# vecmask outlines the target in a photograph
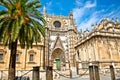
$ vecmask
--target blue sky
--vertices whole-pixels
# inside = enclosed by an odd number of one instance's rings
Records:
[[[71,10],[73,12],[73,16],[78,27],[78,29],[82,29],[83,31],[86,30],[87,27],[90,31],[91,27],[91,24],[96,24],[96,23],[98,24],[99,23],[101,19],[108,17],[109,17],[110,21],[113,17],[115,20],[117,16],[118,17],[120,22],[120,0],[40,0],[42,5],[46,7],[48,15],[49,14],[53,14],[59,16],[59,15],[68,16]],[[2,9],[4,9],[0,7],[0,11]]]
[[[46,7],[47,11],[48,14],[52,14],[56,15],[60,16],[58,15],[68,16],[70,11],[74,12],[73,13],[74,18],[78,27],[78,29],[82,29],[83,31],[87,29],[85,28],[91,29],[91,24],[97,24],[99,23],[101,19],[108,17],[111,21],[112,18],[116,19],[117,16],[120,20],[120,0],[41,0],[42,5]]]

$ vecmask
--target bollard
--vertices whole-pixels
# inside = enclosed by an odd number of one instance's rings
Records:
[[[37,67],[33,67],[33,79],[31,80],[39,80],[39,66],[35,66]]]
[[[100,80],[99,71],[99,70],[98,66],[94,66],[95,74],[95,78],[96,80]]]
[[[113,65],[110,65],[110,70],[111,76],[111,80],[115,80],[115,76],[114,69]]]
[[[79,73],[79,62],[76,62],[76,71],[78,75]]]
[[[70,70],[70,61],[68,61],[69,67]]]
[[[53,71],[52,66],[47,66],[46,69],[46,80],[53,80]]]
[[[72,78],[72,70],[70,68],[70,78]]]
[[[94,77],[93,66],[89,66],[89,72],[90,80],[94,80]]]

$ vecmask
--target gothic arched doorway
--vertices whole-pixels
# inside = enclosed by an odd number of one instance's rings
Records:
[[[61,69],[61,65],[64,65],[65,61],[65,54],[63,50],[59,48],[57,48],[52,52],[51,59],[53,64],[55,64],[57,69],[60,70]]]

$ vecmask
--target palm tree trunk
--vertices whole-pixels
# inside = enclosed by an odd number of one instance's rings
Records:
[[[9,71],[8,80],[15,80],[15,72],[16,68],[15,70],[16,66],[16,58],[17,44],[17,39],[16,41],[11,43],[11,48],[10,52],[11,50],[10,56],[9,69]]]

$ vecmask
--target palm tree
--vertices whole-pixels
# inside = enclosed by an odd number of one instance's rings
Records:
[[[44,27],[46,24],[46,20],[45,22],[44,18],[38,9],[41,8],[41,4],[40,4],[39,0],[1,0],[0,2],[0,6],[2,6],[6,9],[2,10],[0,10],[0,41],[3,42],[4,45],[9,47],[11,53],[10,54],[9,71],[8,76],[9,80],[14,80],[15,78],[15,71],[16,59],[16,55],[17,45],[19,41],[21,48],[26,48],[24,47],[31,48],[33,43],[35,42],[36,44],[40,41],[41,37],[41,34],[44,38],[45,36],[45,31]]]

